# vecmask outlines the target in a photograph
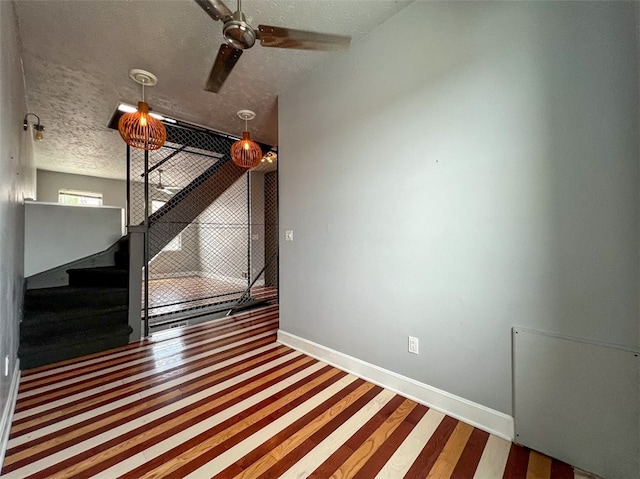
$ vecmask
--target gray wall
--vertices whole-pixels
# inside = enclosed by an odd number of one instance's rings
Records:
[[[35,193],[35,168],[33,160],[31,131],[24,132],[22,127],[23,117],[27,112],[16,17],[13,2],[1,1],[0,6],[0,204],[0,410],[5,420],[10,406],[8,399],[12,373],[16,364],[19,334],[19,322],[22,316],[22,301],[24,277],[24,207],[22,203],[24,197],[33,197]],[[9,358],[9,376],[5,375],[5,357]]]
[[[250,262],[251,268],[249,280],[252,281],[256,278],[265,266],[265,173],[258,171],[252,171],[249,173],[250,183],[250,250]],[[256,284],[259,285],[264,284],[263,276]]]
[[[281,270],[280,329],[511,415],[511,329],[514,325],[635,347],[639,339],[638,282],[639,199],[638,194],[638,72],[635,5],[628,3],[520,2],[502,3],[415,2],[279,98],[279,150]],[[420,356],[407,354],[407,335],[420,338]],[[294,243],[282,241],[287,228],[295,231]]]
[[[24,273],[26,277],[105,251],[120,239],[124,233],[124,212],[122,208],[101,206],[97,207],[68,205],[27,201],[25,205],[25,252]]]
[[[198,275],[201,269],[200,258],[200,232],[197,224],[191,224],[180,233],[181,237],[181,249],[174,251],[169,250],[161,251],[151,260],[149,270],[150,277],[154,279],[185,275]]]
[[[66,189],[95,192],[103,194],[103,206],[109,206],[126,207],[126,181],[71,174],[38,169],[37,172],[37,200],[43,202],[58,202],[58,193],[60,189]]]
[[[197,225],[189,225],[181,233],[181,249],[177,251],[160,251],[152,260],[150,264],[150,277],[154,279],[182,275],[188,275],[200,271],[199,240],[199,230]],[[144,182],[131,182],[131,225],[144,224],[144,211],[145,203]],[[150,199],[168,202],[173,195],[157,190],[154,183],[150,183],[149,188]],[[162,231],[155,233],[162,237]],[[149,214],[153,213],[150,208]]]

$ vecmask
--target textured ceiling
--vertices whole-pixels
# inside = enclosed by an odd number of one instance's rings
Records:
[[[244,53],[219,94],[202,91],[222,39],[222,22],[214,22],[193,0],[50,0],[44,1],[16,0],[22,46],[29,111],[38,114],[46,128],[46,140],[35,144],[36,165],[42,169],[112,178],[125,178],[125,147],[117,132],[105,127],[119,100],[135,105],[140,98],[140,87],[127,76],[130,69],[141,68],[154,73],[159,79],[157,86],[146,89],[146,100],[156,111],[187,121],[239,136],[245,124],[235,115],[239,109],[253,109],[258,115],[249,125],[252,137],[267,144],[277,145],[277,95],[339,53],[300,51],[262,47],[258,44]],[[410,1],[378,0],[290,0],[286,1],[244,0],[242,9],[251,25],[265,24],[330,33],[350,34],[355,42],[406,6]],[[235,11],[235,2],[226,0],[230,9]]]

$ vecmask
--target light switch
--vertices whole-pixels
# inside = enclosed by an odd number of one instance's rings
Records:
[[[293,241],[294,239],[293,234],[293,230],[286,230],[285,233],[285,241]]]

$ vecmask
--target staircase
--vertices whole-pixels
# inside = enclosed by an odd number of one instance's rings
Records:
[[[222,194],[232,185],[245,174],[247,170],[239,167],[228,156],[215,163],[170,199],[157,211],[149,217],[149,257],[153,258],[174,238],[187,226],[192,222]]]
[[[128,298],[129,264],[128,241],[126,236],[119,241],[119,248],[115,251],[112,266],[99,266],[67,269],[68,285],[25,290],[24,315],[21,325],[19,354],[21,369],[29,369],[103,351],[128,344],[132,329],[128,323]],[[218,161],[178,193],[150,218],[150,258],[154,256],[230,186],[246,172],[227,158]]]
[[[114,266],[71,269],[67,270],[69,285],[65,286],[26,290],[24,301],[24,315],[20,330],[20,342],[19,353],[21,369],[28,369],[110,349],[128,344],[132,330],[128,323],[128,241],[125,236],[119,243],[119,248],[114,255]]]
[[[129,271],[128,241],[125,236],[121,241],[112,261],[105,261],[106,251],[95,256],[103,258],[101,265],[78,261],[89,267],[66,269],[59,267],[27,279],[27,287],[24,300],[24,316],[21,324],[19,353],[21,369],[29,369],[110,349],[128,344],[132,328],[128,325]],[[226,154],[178,193],[149,218],[149,257],[153,258],[192,221],[247,171],[235,165]],[[202,132],[187,132],[188,139],[180,137],[170,139],[175,142],[184,141],[197,147],[202,146],[195,137]],[[223,137],[218,140],[221,145],[220,151],[228,152],[234,139]],[[169,141],[169,134],[176,136],[174,129],[167,128]],[[184,136],[186,130],[180,130]]]
[[[24,315],[21,325],[19,354],[21,369],[29,369],[126,345],[132,330],[128,323],[128,299],[129,265],[128,242],[126,237],[120,240],[118,250],[114,252],[113,266],[101,266],[67,269],[68,285],[25,290]],[[149,219],[150,257],[152,258],[231,185],[246,172],[227,159],[215,163],[170,200]]]

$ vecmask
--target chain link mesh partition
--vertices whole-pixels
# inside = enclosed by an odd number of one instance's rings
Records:
[[[148,232],[146,236],[148,255],[147,276],[148,302],[143,298],[143,312],[146,308],[151,326],[186,318],[185,314],[200,315],[224,309],[240,308],[260,300],[275,300],[277,295],[277,178],[274,164],[264,164],[250,171],[237,167],[229,157],[230,146],[237,139],[211,132],[167,125],[167,141],[161,149],[149,152],[137,149],[129,149],[130,177],[128,223],[132,225],[144,224],[148,215]]]

